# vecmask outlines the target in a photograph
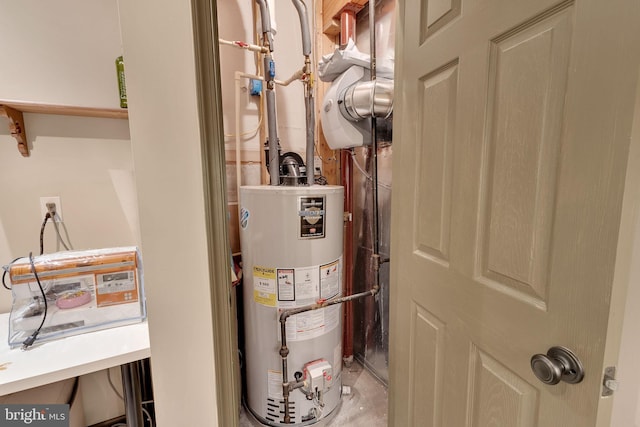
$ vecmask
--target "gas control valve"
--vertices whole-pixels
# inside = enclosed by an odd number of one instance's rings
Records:
[[[305,386],[303,386],[304,393],[313,393],[317,396],[323,394],[331,388],[333,384],[333,370],[330,363],[323,359],[319,359],[305,364],[303,369],[304,375]]]

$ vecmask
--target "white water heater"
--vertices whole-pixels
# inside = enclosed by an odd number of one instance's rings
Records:
[[[265,186],[246,186],[240,188],[240,229],[244,276],[243,287],[245,344],[244,362],[246,369],[246,406],[262,424],[282,427],[284,419],[282,360],[279,354],[281,342],[279,317],[281,310],[303,306],[342,295],[343,205],[343,188],[338,186],[314,186],[309,187]],[[305,386],[291,391],[289,398],[290,425],[311,425],[332,414],[338,407],[341,398],[342,344],[342,304],[331,306],[290,316],[287,321],[288,381],[305,380]]]

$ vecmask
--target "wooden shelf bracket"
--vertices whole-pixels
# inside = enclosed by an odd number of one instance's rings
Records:
[[[22,112],[5,105],[0,105],[0,116],[6,117],[9,121],[9,129],[11,134],[16,140],[18,149],[23,157],[29,157],[29,150],[23,116]]]

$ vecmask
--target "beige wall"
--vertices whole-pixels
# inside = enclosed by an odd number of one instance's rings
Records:
[[[194,58],[194,45],[190,2],[186,0],[158,3],[152,0],[119,0],[120,14],[127,74],[131,138],[135,164],[147,295],[152,367],[158,426],[216,426],[217,418],[211,301],[206,232],[202,160],[197,104],[197,91]]]
[[[115,58],[122,54],[116,0],[57,0],[53,2],[34,0],[0,1],[0,57],[2,61],[2,69],[0,73],[0,99],[6,99],[70,105],[118,108],[119,104],[117,81],[115,77]]]
[[[83,249],[131,245],[137,244],[138,227],[133,168],[127,120],[86,118],[33,114],[26,114],[25,123],[33,146],[31,157],[23,158],[17,150],[15,140],[8,133],[8,128],[3,123],[0,127],[0,223],[0,263],[7,264],[15,257],[26,256],[31,250],[36,256],[39,251],[39,231],[43,219],[40,208],[40,196],[60,196],[64,223],[75,249]],[[44,243],[45,252],[54,252],[57,248],[54,229],[50,222],[46,228]],[[0,312],[10,311],[11,298],[9,292],[0,292]]]
[[[133,165],[127,120],[106,119],[35,114],[25,114],[24,118],[29,142],[32,150],[30,158],[23,158],[16,149],[16,141],[10,135],[5,119],[0,120],[0,264],[6,264],[16,257],[38,252],[40,225],[42,221],[39,198],[43,196],[60,196],[65,222],[71,241],[76,249],[95,248],[138,244],[139,232]],[[0,44],[0,57],[4,58],[0,82],[0,99],[113,108],[118,108],[118,94],[114,60],[122,53],[116,0],[61,0],[54,3],[26,0],[0,3],[0,39],[12,42]],[[123,404],[108,386],[105,370],[81,378],[87,424],[91,424],[123,414]],[[49,223],[45,235],[45,252],[53,252],[58,248],[53,227]],[[0,312],[9,312],[11,305],[11,293],[0,289]]]

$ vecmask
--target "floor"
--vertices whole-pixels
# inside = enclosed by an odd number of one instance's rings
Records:
[[[319,427],[336,427],[340,426],[359,427],[387,427],[387,389],[369,371],[365,369],[357,362],[353,362],[350,368],[343,367],[343,386],[351,387],[351,393],[343,396],[342,406],[334,417],[326,422],[320,422],[313,425]],[[263,425],[256,421],[242,408],[240,419],[240,427],[257,427]]]

